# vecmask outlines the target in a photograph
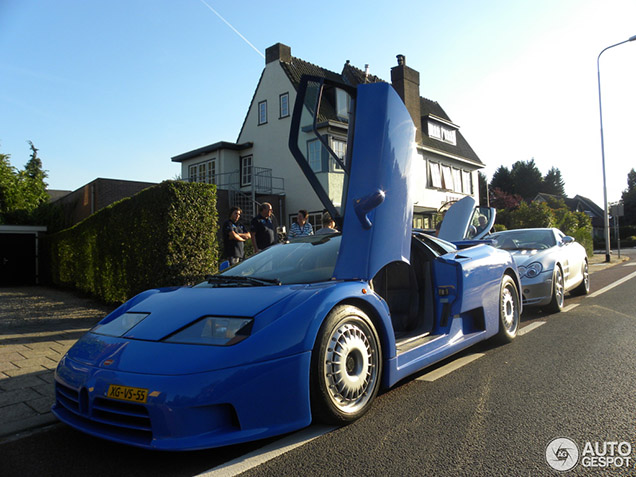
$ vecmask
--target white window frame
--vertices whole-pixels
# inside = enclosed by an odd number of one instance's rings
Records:
[[[282,94],[279,97],[279,119],[286,118],[284,117],[289,117],[290,114],[289,109],[289,93],[287,92]]]
[[[468,195],[472,195],[473,192],[472,187],[472,174],[468,171],[463,170],[462,173],[462,191],[463,193]]]
[[[452,169],[453,177],[453,189],[455,192],[462,193],[462,171],[459,169],[454,168]]]
[[[319,139],[314,139],[307,142],[307,160],[312,171],[317,172],[322,172],[322,144]],[[311,152],[316,152],[317,147],[317,156]]]
[[[346,140],[338,137],[331,137],[331,148],[338,158],[344,163],[346,158],[347,144]],[[337,161],[333,160],[331,161],[334,165],[332,170],[338,171],[342,171],[343,169]]]
[[[336,114],[338,118],[344,121],[348,122],[350,109],[350,95],[344,90],[340,88],[336,88]]]
[[[441,165],[442,173],[443,184],[443,188],[447,190],[453,190],[453,181],[452,170],[450,166],[445,165]]]
[[[216,184],[216,158],[212,158],[212,159],[194,164],[188,165],[188,180],[191,182],[196,182],[212,184]]]
[[[265,100],[258,103],[258,110],[257,108],[258,116],[258,125],[262,125],[267,123],[267,100]]]
[[[240,183],[241,187],[248,186],[252,184],[252,178],[253,158],[254,157],[251,155],[240,157],[241,164],[240,177]]]
[[[432,187],[441,189],[442,187],[441,168],[441,164],[433,162],[429,162],[429,166],[431,179],[430,183]]]

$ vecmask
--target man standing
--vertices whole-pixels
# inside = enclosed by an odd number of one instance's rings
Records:
[[[232,207],[230,210],[229,219],[224,222],[222,229],[224,248],[224,256],[232,266],[240,262],[244,256],[244,242],[249,239],[251,235],[243,224],[239,222],[242,211],[239,207]]]
[[[276,231],[271,219],[272,211],[271,203],[265,202],[259,207],[259,214],[251,220],[251,237],[254,248],[254,252],[257,253],[267,248],[276,243]]]
[[[307,220],[308,214],[307,210],[302,209],[298,211],[296,220],[291,224],[289,235],[290,239],[304,236],[313,235],[313,228],[311,224]]]

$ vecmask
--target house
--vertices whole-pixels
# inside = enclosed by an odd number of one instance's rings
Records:
[[[256,206],[267,198],[277,197],[280,201],[273,211],[278,212],[280,225],[289,226],[300,208],[310,211],[310,223],[319,227],[323,207],[288,149],[291,114],[301,76],[308,75],[321,77],[351,86],[383,80],[346,62],[339,74],[292,56],[290,46],[277,43],[266,50],[265,65],[236,142],[220,142],[172,157],[172,161],[181,163],[183,180],[215,183],[220,191],[227,191],[228,204],[240,206],[244,211],[244,219],[256,213]],[[420,96],[420,74],[408,66],[404,55],[397,55],[398,63],[391,71],[391,83],[405,103],[417,128],[416,143],[420,158],[413,171],[420,185],[414,204],[414,227],[431,228],[433,218],[444,204],[470,195],[479,201],[477,171],[484,166],[454,123],[438,103]],[[339,206],[344,175],[341,165],[329,158],[318,141],[306,143],[308,161],[335,205]],[[332,110],[318,126],[321,133],[327,137],[332,150],[341,158],[346,155],[348,122],[346,94],[338,89],[330,100]]]
[[[532,202],[548,202],[550,199],[563,200],[570,211],[577,212],[583,212],[590,217],[593,229],[593,238],[602,238],[604,229],[604,216],[603,209],[596,204],[591,200],[583,196],[577,195],[573,198],[569,198],[552,194],[542,193],[538,193]]]
[[[63,212],[63,228],[70,227],[83,220],[95,212],[113,203],[133,195],[142,190],[157,184],[155,183],[123,180],[98,178],[72,192],[64,194],[55,194],[49,193],[51,200],[51,204],[60,206]],[[55,199],[56,195],[60,197]]]

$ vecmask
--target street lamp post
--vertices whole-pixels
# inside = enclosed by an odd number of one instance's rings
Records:
[[[600,130],[601,134],[602,167],[604,202],[604,231],[606,248],[605,259],[606,262],[610,262],[610,242],[609,219],[607,193],[606,177],[605,158],[604,147],[603,124],[601,94],[600,69],[600,56],[607,50],[625,43],[636,40],[636,34],[628,39],[607,47],[600,52],[597,58],[598,93],[599,97]]]

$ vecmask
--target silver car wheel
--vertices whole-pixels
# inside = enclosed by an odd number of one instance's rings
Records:
[[[378,371],[379,359],[377,345],[374,336],[368,336],[363,329],[353,322],[344,322],[334,330],[330,337],[324,364],[324,377],[329,396],[333,404],[344,413],[355,413],[365,406],[372,397],[372,392],[378,378]]]
[[[555,272],[554,283],[554,290],[555,300],[557,305],[559,309],[563,307],[565,294],[564,285],[563,273],[559,267],[557,267]]]

